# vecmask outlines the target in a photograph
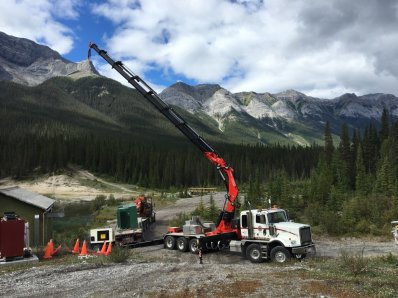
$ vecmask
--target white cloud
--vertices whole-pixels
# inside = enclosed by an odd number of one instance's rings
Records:
[[[0,30],[10,35],[27,38],[48,46],[62,54],[65,54],[72,50],[73,44],[73,33],[71,29],[61,23],[58,19],[76,19],[78,15],[77,7],[81,4],[76,0],[36,0],[32,1],[28,0],[0,0]]]
[[[333,97],[342,92],[353,92],[360,94],[375,92],[386,92],[398,94],[398,63],[396,57],[398,50],[398,3],[392,0],[385,0],[382,5],[376,0],[351,1],[339,0],[322,1],[256,0],[167,0],[110,0],[99,2],[83,2],[79,0],[1,0],[0,5],[0,31],[16,36],[28,38],[47,45],[63,54],[70,52],[74,45],[75,33],[62,22],[66,19],[78,20],[80,9],[90,6],[94,14],[109,19],[115,26],[114,34],[105,37],[105,47],[116,57],[131,65],[138,74],[150,77],[151,72],[158,71],[165,77],[176,75],[202,83],[218,83],[233,91],[279,92],[291,88],[316,96]],[[118,75],[108,71],[107,75],[122,81]],[[156,86],[157,91],[163,86]]]
[[[162,68],[164,73],[172,72],[203,83],[219,83],[234,92],[240,91],[275,92],[293,88],[315,96],[334,97],[343,92],[355,92],[359,94],[374,92],[389,92],[398,94],[398,64],[395,56],[398,51],[398,15],[396,1],[385,1],[382,6],[377,0],[355,1],[348,2],[340,0],[314,2],[308,1],[269,0],[265,1],[189,0],[160,0],[130,1],[109,0],[101,4],[94,5],[93,12],[110,20],[117,26],[114,34],[106,40],[107,46],[117,57],[137,62],[140,71],[146,72],[152,67]]]

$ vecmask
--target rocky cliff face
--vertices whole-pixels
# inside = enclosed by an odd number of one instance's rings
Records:
[[[79,63],[72,62],[65,59],[57,52],[46,46],[40,45],[28,39],[13,37],[0,31],[0,80],[12,81],[26,85],[33,86],[39,84],[48,79],[55,76],[70,76],[74,78],[78,78],[84,76],[99,75],[90,61],[87,60]]]
[[[244,119],[251,127],[263,124],[273,128],[277,132],[289,137],[296,128],[300,131],[304,128],[311,134],[316,130],[320,136],[328,120],[335,133],[339,133],[340,126],[344,122],[355,128],[363,129],[369,122],[377,123],[381,117],[383,109],[387,109],[392,119],[398,119],[398,98],[390,94],[372,94],[361,96],[353,94],[345,94],[334,99],[329,100],[311,97],[294,90],[288,90],[277,94],[248,92],[232,93],[220,87],[215,88],[214,85],[205,85],[191,86],[181,83],[177,83],[164,90],[160,95],[167,103],[184,108],[192,113],[203,112],[210,116],[218,122],[220,127],[224,127],[224,120],[230,121],[228,115],[232,112],[240,117],[235,117],[236,122]]]

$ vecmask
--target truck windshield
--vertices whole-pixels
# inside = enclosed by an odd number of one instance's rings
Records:
[[[269,213],[267,215],[269,224],[277,223],[282,222],[287,222],[287,218],[285,212],[283,211],[279,211],[275,212]]]

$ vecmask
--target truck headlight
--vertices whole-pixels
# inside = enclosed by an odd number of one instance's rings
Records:
[[[291,243],[293,245],[297,244],[297,241],[296,240],[292,240]]]

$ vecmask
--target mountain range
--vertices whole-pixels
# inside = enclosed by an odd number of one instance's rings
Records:
[[[200,134],[226,142],[239,143],[261,143],[270,144],[275,143],[308,145],[314,142],[322,143],[325,123],[329,122],[336,137],[340,132],[341,124],[346,123],[352,128],[362,129],[371,122],[378,126],[383,110],[387,109],[392,119],[398,119],[398,98],[393,95],[380,93],[360,96],[353,94],[345,94],[333,99],[322,99],[309,96],[294,90],[289,90],[275,94],[267,93],[245,92],[233,93],[215,84],[204,84],[192,86],[179,82],[163,90],[159,95],[163,100],[177,109]],[[138,128],[134,135],[154,133],[152,127],[161,128],[166,127],[164,135],[178,136],[170,125],[165,124],[166,120],[161,120],[153,109],[133,90],[109,79],[101,77],[89,60],[77,63],[66,60],[58,53],[47,47],[26,39],[14,37],[0,32],[0,81],[17,83],[2,85],[3,90],[14,89],[8,94],[14,94],[13,103],[8,99],[1,97],[4,107],[7,99],[8,112],[19,110],[16,102],[26,100],[26,92],[34,94],[40,90],[51,88],[51,98],[44,99],[39,96],[28,103],[36,107],[30,110],[39,112],[43,108],[60,109],[56,98],[63,98],[60,114],[69,109],[68,105],[75,107],[76,117],[91,119],[87,122],[82,121],[79,126],[89,125],[93,129],[98,121],[103,122],[100,127],[113,127],[120,131],[130,132]],[[50,79],[61,76],[66,79]],[[66,115],[60,119],[69,119]],[[129,101],[129,96],[136,102]]]
[[[267,93],[246,92],[232,93],[218,85],[202,85],[192,86],[182,83],[176,83],[160,93],[161,98],[171,105],[178,106],[193,114],[206,114],[217,122],[220,131],[230,131],[232,126],[238,122],[246,134],[252,134],[253,142],[257,135],[257,141],[267,143],[267,137],[271,134],[282,136],[295,143],[307,145],[314,141],[318,141],[323,138],[323,131],[327,120],[331,124],[332,130],[337,136],[340,132],[342,123],[346,123],[352,128],[362,129],[370,123],[379,124],[383,110],[387,109],[392,119],[398,119],[398,98],[393,95],[380,93],[361,96],[348,93],[333,99],[326,99],[311,97],[294,90],[289,90],[275,94]]]

